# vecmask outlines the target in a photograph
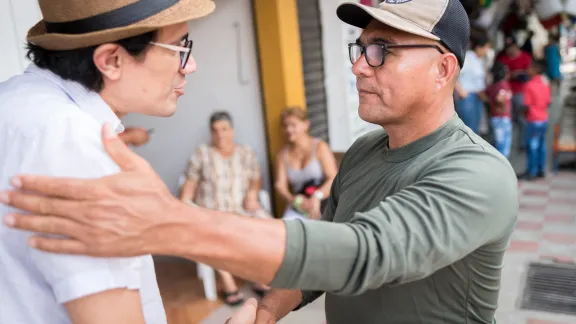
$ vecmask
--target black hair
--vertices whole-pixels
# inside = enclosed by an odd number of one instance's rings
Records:
[[[486,46],[490,41],[488,37],[483,33],[477,33],[470,38],[470,45],[472,50],[476,50],[478,48]]]
[[[491,71],[493,78],[493,83],[495,83],[499,82],[503,80],[507,77],[509,70],[509,68],[504,64],[498,61],[496,62],[495,62],[491,70]]]
[[[505,48],[508,48],[514,46],[518,46],[518,42],[516,38],[512,35],[506,35],[505,38]]]
[[[560,40],[560,35],[552,33],[550,33],[549,36],[549,40],[551,40],[555,42],[559,42]]]
[[[33,44],[28,43],[26,57],[39,67],[48,70],[66,80],[78,82],[90,90],[98,92],[102,90],[103,86],[103,76],[94,63],[93,58],[94,52],[100,45],[71,50],[49,50]],[[128,51],[133,57],[137,57],[144,53],[146,49],[150,46],[150,42],[155,40],[157,34],[156,30],[148,33],[124,39],[114,42]]]
[[[228,112],[224,111],[220,111],[213,113],[210,117],[210,126],[219,121],[228,121],[232,126],[232,118]]]

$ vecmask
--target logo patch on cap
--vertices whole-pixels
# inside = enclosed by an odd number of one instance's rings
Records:
[[[401,4],[413,1],[411,0],[385,0],[386,3],[391,4]]]

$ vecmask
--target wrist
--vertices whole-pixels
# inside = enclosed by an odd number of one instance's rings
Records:
[[[292,206],[295,209],[300,212],[303,212],[301,207],[303,202],[304,202],[305,198],[303,196],[299,195],[293,199]]]
[[[251,190],[247,192],[245,199],[252,200],[258,200],[258,190]]]
[[[296,290],[272,289],[260,302],[258,308],[258,312],[264,312],[269,314],[275,321],[270,323],[275,323],[290,313],[302,303],[302,291]]]
[[[171,208],[167,210],[154,226],[146,230],[143,235],[143,241],[151,245],[147,248],[149,254],[182,256],[185,257],[192,253],[190,247],[195,247],[194,243],[203,239],[195,231],[205,225],[204,214],[200,212],[201,208],[186,202],[176,201]]]

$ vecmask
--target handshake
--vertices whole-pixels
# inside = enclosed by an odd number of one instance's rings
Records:
[[[226,321],[224,324],[272,324],[276,323],[276,318],[272,311],[268,310],[266,307],[258,306],[258,303],[256,299],[250,298],[242,307],[239,311]]]

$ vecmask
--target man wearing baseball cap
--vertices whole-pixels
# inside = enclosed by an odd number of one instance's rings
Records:
[[[124,130],[119,117],[132,112],[155,116],[169,116],[175,112],[177,99],[184,93],[185,76],[195,70],[195,62],[191,57],[192,41],[188,36],[188,21],[210,14],[216,6],[209,0],[38,0],[44,19],[29,30],[28,37],[28,56],[33,62],[24,73],[0,84],[0,188],[8,189],[10,177],[20,173],[65,177],[96,178],[119,172],[118,166],[104,152],[100,138],[102,124],[111,123],[114,131],[120,133]],[[12,231],[0,224],[0,323],[53,324],[98,324],[103,323],[166,324],[166,317],[156,279],[152,256],[146,255],[129,258],[100,258],[51,254],[32,249],[27,245],[28,233]],[[0,215],[15,211],[0,204]],[[143,142],[126,136],[121,136],[128,142],[135,144]]]
[[[183,256],[225,270],[254,282],[269,283],[276,288],[260,302],[257,312],[253,300],[242,311],[257,313],[256,323],[272,323],[326,294],[326,317],[329,324],[372,323],[401,324],[492,323],[497,306],[503,257],[514,227],[518,207],[517,184],[513,170],[505,158],[463,124],[455,113],[452,95],[459,71],[464,62],[470,27],[466,13],[459,0],[386,0],[376,8],[350,3],[342,4],[336,13],[345,22],[363,29],[361,37],[348,47],[359,94],[359,114],[362,119],[384,128],[358,139],[347,152],[335,180],[321,221],[251,219],[185,206],[172,196],[147,163],[131,152],[114,136],[104,136],[104,146],[124,172],[97,180],[61,179],[21,176],[11,182],[21,190],[4,194],[3,202],[32,211],[36,216],[9,215],[4,221],[12,227],[69,236],[65,241],[35,237],[31,244],[41,250],[111,256],[153,253]],[[240,321],[240,316],[232,319],[233,323],[254,323],[250,320]],[[21,192],[34,191],[51,197]]]

